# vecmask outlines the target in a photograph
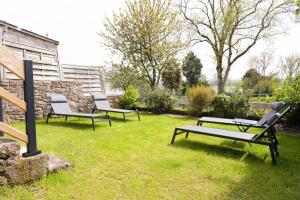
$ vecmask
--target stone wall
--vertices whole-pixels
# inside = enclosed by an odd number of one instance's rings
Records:
[[[45,118],[50,110],[50,108],[45,92],[51,92],[60,93],[65,95],[69,101],[75,102],[75,106],[72,108],[74,111],[85,112],[91,113],[93,108],[93,103],[91,97],[83,95],[83,88],[81,83],[76,81],[34,81],[35,101],[36,118],[41,119]],[[24,114],[18,108],[11,104],[3,101],[4,121],[8,123],[15,120],[24,120]],[[9,80],[1,82],[1,87],[9,91],[17,96],[22,99],[24,98],[23,83],[21,80]],[[117,107],[119,102],[119,96],[110,96],[109,99],[113,107]]]

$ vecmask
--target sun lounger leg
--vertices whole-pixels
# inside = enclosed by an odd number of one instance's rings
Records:
[[[125,123],[126,122],[125,113],[123,113],[123,122]]]
[[[175,128],[173,136],[171,142],[171,144],[173,144],[175,140],[175,138],[177,134],[177,129]]]
[[[65,122],[67,122],[68,116],[65,117]]]
[[[51,112],[49,112],[47,116],[46,123],[47,125],[49,120],[49,119],[51,116]]]
[[[139,111],[136,111],[138,118],[139,122],[140,120],[140,116]]]
[[[271,156],[273,165],[276,165],[276,158],[274,152],[274,146],[272,145],[275,145],[271,143],[269,146]]]
[[[94,118],[90,118],[92,119],[92,125],[94,131],[95,129],[95,127]]]
[[[200,126],[202,126],[202,122],[201,121],[197,121],[197,125]]]
[[[185,138],[186,136],[186,140],[188,138],[189,134],[189,132],[187,132]]]
[[[109,121],[110,128],[112,126],[111,121],[111,119],[109,115],[106,115]]]

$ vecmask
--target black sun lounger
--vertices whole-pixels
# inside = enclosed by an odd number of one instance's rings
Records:
[[[91,93],[92,98],[95,106],[94,105],[93,114],[96,111],[102,111],[106,112],[106,114],[110,112],[121,113],[123,114],[123,118],[124,124],[126,121],[125,114],[129,113],[133,113],[133,112],[137,114],[138,119],[140,122],[140,115],[138,110],[132,110],[118,109],[112,108],[107,98],[107,97],[97,94]]]
[[[111,121],[109,115],[94,114],[86,113],[73,112],[70,107],[69,107],[67,98],[63,95],[62,94],[50,93],[46,93],[46,97],[47,96],[51,106],[51,109],[47,116],[46,123],[48,123],[50,117],[54,115],[59,116],[65,116],[65,121],[67,121],[67,118],[70,117],[75,117],[90,118],[92,121],[92,125],[94,131],[95,129],[95,122],[106,121],[108,121],[110,126],[111,126]],[[108,118],[106,119],[95,121],[96,118],[104,118],[103,117]]]
[[[273,164],[276,165],[276,156],[280,156],[279,155],[278,147],[279,149],[279,143],[277,139],[275,133],[276,133],[275,124],[290,110],[290,106],[281,113],[276,113],[272,115],[266,123],[264,129],[258,134],[254,134],[243,132],[226,130],[222,129],[213,128],[194,125],[188,125],[180,127],[175,128],[173,136],[171,142],[173,144],[177,135],[184,133],[186,134],[186,138],[188,138],[189,133],[199,134],[204,135],[222,138],[251,143],[269,146],[269,148]]]
[[[283,102],[276,102],[272,104],[271,109],[271,110],[262,117],[259,121],[243,119],[236,118],[234,119],[223,118],[207,117],[202,117],[197,119],[197,125],[201,125],[204,123],[212,123],[228,125],[236,125],[239,129],[240,131],[245,132],[250,128],[253,127],[263,128],[266,123],[267,123],[268,119],[281,110],[286,104]]]

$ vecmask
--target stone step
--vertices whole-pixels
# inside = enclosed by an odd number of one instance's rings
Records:
[[[55,155],[49,154],[48,157],[49,157],[48,166],[48,173],[56,172],[62,169],[65,169],[70,167],[70,163],[66,160],[59,157]],[[25,146],[21,146],[20,152],[20,156],[21,155],[27,151],[27,148]]]
[[[69,161],[66,160],[55,155],[49,155],[48,168],[48,173],[51,173],[56,172],[63,169],[69,168],[71,166]]]

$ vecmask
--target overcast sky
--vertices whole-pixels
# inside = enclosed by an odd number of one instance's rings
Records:
[[[105,61],[109,61],[109,55],[103,46],[101,48],[100,41],[101,39],[98,34],[103,28],[103,21],[105,16],[111,16],[112,12],[117,10],[125,5],[125,0],[72,0],[1,0],[1,6],[0,19],[13,24],[21,28],[27,29],[42,35],[48,34],[50,38],[60,41],[59,50],[60,62],[68,64],[101,65],[105,64]],[[238,79],[244,74],[247,69],[247,65],[250,55],[254,55],[263,49],[268,48],[275,51],[275,58],[295,53],[300,53],[300,24],[295,24],[289,28],[289,33],[278,37],[272,41],[262,42],[244,58],[233,67],[230,76],[233,79]],[[201,59],[204,66],[204,73],[211,80],[215,75],[215,71],[209,47],[201,45],[192,48]]]

